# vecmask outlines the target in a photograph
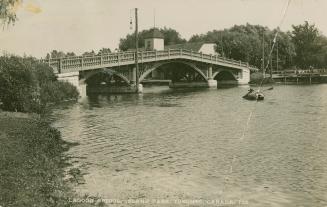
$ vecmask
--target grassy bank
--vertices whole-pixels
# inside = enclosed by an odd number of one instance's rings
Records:
[[[67,159],[63,156],[63,152],[69,149],[70,144],[61,139],[59,131],[51,127],[46,123],[40,120],[37,115],[33,115],[20,113],[16,113],[0,112],[0,206],[10,207],[29,206],[86,206],[84,205],[69,202],[72,198],[76,198],[70,187],[70,183],[64,180],[65,174],[64,169],[67,165]]]

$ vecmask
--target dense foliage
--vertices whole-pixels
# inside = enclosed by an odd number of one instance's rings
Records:
[[[187,41],[184,39],[182,39],[180,35],[176,30],[169,28],[164,27],[163,29],[159,29],[159,30],[164,36],[164,41],[165,45],[170,45],[175,44],[184,43]],[[119,46],[120,50],[124,51],[135,48],[135,37],[134,33],[132,34],[128,34],[125,38],[121,38],[120,41]],[[144,47],[144,41],[145,37],[150,30],[144,30],[140,32],[139,33],[139,39],[138,43],[139,47]]]
[[[62,51],[52,50],[51,52],[47,54],[45,58],[47,59],[52,58],[58,58],[73,57],[78,56],[73,52],[68,52],[66,53]],[[93,50],[89,52],[88,51],[83,53],[82,56],[88,56],[104,54],[111,53],[111,52],[110,48],[101,48],[97,53]]]
[[[9,24],[14,23],[17,19],[16,13],[15,11],[17,7],[21,2],[21,0],[0,0],[0,22],[4,24]]]
[[[63,181],[64,174],[62,168],[63,164],[62,154],[65,150],[63,141],[60,138],[60,133],[46,124],[32,119],[22,118],[0,117],[1,133],[6,136],[0,136],[1,145],[0,146],[0,162],[1,164],[0,173],[2,180],[0,183],[0,203],[5,206],[64,206],[65,199],[64,195],[55,192],[69,192]]]
[[[205,34],[201,34],[193,35],[188,42],[211,42],[216,43],[216,50],[219,54],[228,58],[245,61],[259,68],[263,68],[262,61],[264,47],[264,56],[265,68],[270,57],[271,66],[274,71],[277,67],[277,59],[278,61],[278,70],[293,68],[293,67],[307,69],[313,67],[319,68],[323,67],[327,67],[327,38],[321,34],[315,26],[305,22],[304,24],[295,26],[294,24],[292,31],[283,32],[278,29],[270,30],[269,28],[258,25],[253,25],[249,24],[243,25],[236,25],[228,29],[210,31]],[[164,34],[165,45],[185,43],[185,39],[182,39],[176,30],[164,28],[159,30]],[[119,48],[124,51],[135,47],[135,43],[134,34],[129,34],[124,38],[120,39]],[[144,30],[139,33],[139,47],[144,47],[144,38],[149,30]],[[275,35],[278,30],[277,42],[269,57]],[[277,46],[278,48],[278,60],[277,57]]]
[[[236,25],[229,29],[222,30],[218,31],[217,30],[211,31],[205,34],[192,36],[189,41],[191,42],[200,41],[213,42],[217,44],[217,52],[223,56],[231,58],[248,62],[252,65],[254,65],[259,68],[262,68],[262,51],[264,47],[265,62],[267,63],[267,59],[269,55],[273,40],[277,30],[270,30],[269,28],[258,25],[253,25],[248,24],[244,25]],[[286,68],[290,67],[293,63],[293,58],[295,54],[294,46],[291,40],[291,36],[287,33],[280,31],[277,38],[278,46],[279,68]],[[276,53],[277,51],[275,47],[272,53],[272,62],[275,66],[277,57]]]
[[[318,30],[315,25],[311,25],[306,21],[303,25],[293,26],[293,30],[291,35],[292,37],[292,41],[295,46],[296,55],[295,59],[298,66],[302,68],[319,67],[326,67],[327,61],[327,52],[326,48],[327,44],[327,38],[322,35],[320,35]]]
[[[307,21],[304,24],[295,26],[295,25],[292,26],[293,30],[288,32],[278,31],[277,43],[273,49],[270,62],[273,70],[277,68],[277,46],[278,48],[278,63],[279,69],[286,69],[294,67],[303,69],[327,67],[327,38],[320,33],[314,24],[310,25]],[[217,31],[218,30],[211,31],[205,34],[192,36],[189,41],[191,42],[200,41],[207,41],[217,43],[217,52],[226,57],[248,62],[253,65],[259,68],[262,68],[262,50],[264,47],[265,67],[267,63],[270,51],[272,47],[274,37],[278,30],[270,30],[269,28],[258,25],[253,25],[247,24],[245,25],[236,25],[229,29]]]
[[[32,112],[41,113],[48,104],[58,102],[69,99],[77,99],[78,95],[77,89],[72,84],[57,81],[52,69],[46,65],[38,62],[38,61],[32,58],[23,58],[15,56],[2,56],[0,59],[0,105],[1,109],[9,111]]]

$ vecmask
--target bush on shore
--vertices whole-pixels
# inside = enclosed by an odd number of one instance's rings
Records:
[[[77,99],[79,94],[76,88],[72,85],[70,83],[58,81],[51,67],[48,66],[39,62],[35,58],[27,57],[20,57],[11,55],[8,55],[0,57],[0,108],[7,111],[29,112],[40,113],[44,112],[46,106],[52,103],[57,103],[66,100]]]
[[[65,196],[69,196],[69,190],[63,181],[64,172],[62,166],[65,165],[62,154],[69,146],[61,140],[59,131],[49,126],[48,124],[36,119],[9,117],[4,117],[0,115],[0,124],[1,128],[0,135],[0,149],[1,153],[0,160],[0,177],[4,178],[0,183],[0,203],[6,206],[64,206],[67,200]]]
[[[32,114],[5,112],[0,112],[0,205],[8,207],[32,206],[71,207],[102,206],[102,203],[96,204],[72,202],[73,198],[81,198],[71,188],[76,184],[69,179],[70,175],[65,169],[71,165],[69,161],[69,157],[63,154],[74,144],[62,140],[59,131],[51,126],[43,120]]]

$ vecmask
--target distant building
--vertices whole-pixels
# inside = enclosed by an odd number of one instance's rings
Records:
[[[145,39],[145,50],[164,50],[164,36],[157,28],[153,28],[146,34]]]
[[[181,49],[206,54],[219,55],[216,51],[216,43],[198,42],[184,43],[180,44],[168,45],[164,46],[164,35],[156,28],[152,28],[145,36],[144,43],[144,47],[140,48],[139,47],[139,51],[143,51],[147,50],[149,51],[158,50]],[[152,79],[163,80],[165,77],[164,72],[156,70],[155,69],[147,79]],[[128,51],[135,51],[135,48],[130,48],[132,49],[128,49]]]
[[[161,50],[178,49],[182,49],[205,54],[219,55],[216,51],[216,44],[214,43],[202,42],[194,42],[178,44],[170,45],[164,45],[164,35],[156,28],[152,28],[145,36],[144,43],[144,47],[140,48],[139,47],[139,51],[150,50]],[[132,48],[127,51],[136,51],[134,50],[136,49]]]
[[[189,43],[178,44],[172,45],[167,45],[163,48],[166,50],[171,49],[181,49],[188,50],[200,53],[209,54],[215,55],[219,53],[216,52],[216,45],[215,43],[197,42],[191,42]]]

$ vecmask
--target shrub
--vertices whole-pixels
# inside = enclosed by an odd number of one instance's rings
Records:
[[[50,103],[58,103],[62,101],[74,99],[77,99],[79,95],[77,89],[71,84],[67,82],[64,82],[54,81],[52,82],[48,82],[42,85],[40,91],[40,101],[42,105],[46,105]]]
[[[30,57],[26,58],[15,56],[4,56],[0,58],[0,107],[4,110],[9,111],[30,112],[41,113],[49,103],[57,103],[66,100],[77,99],[78,95],[77,89],[72,84],[57,81],[56,77],[52,69],[48,66],[39,62],[35,59]]]

